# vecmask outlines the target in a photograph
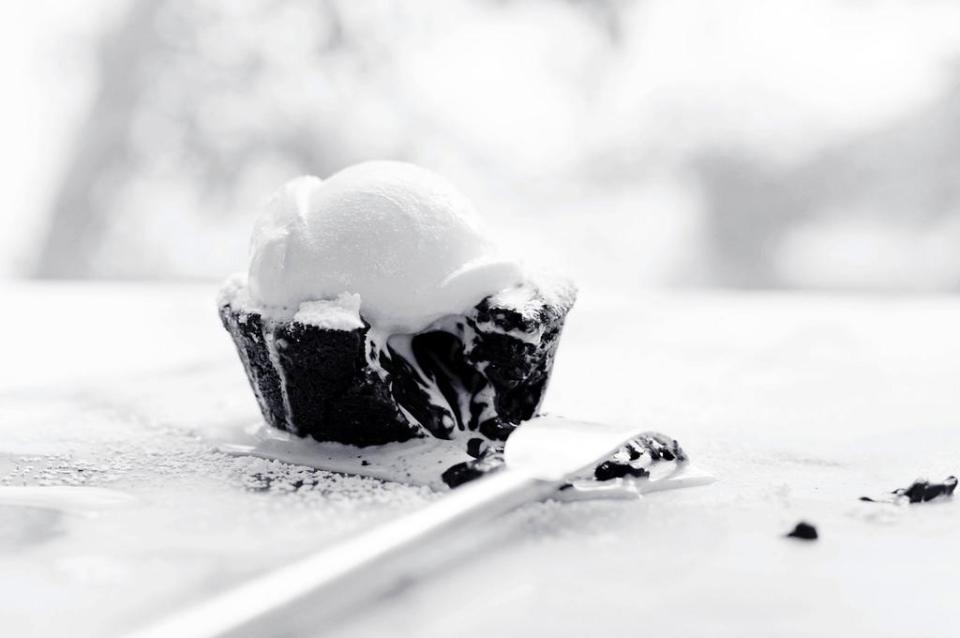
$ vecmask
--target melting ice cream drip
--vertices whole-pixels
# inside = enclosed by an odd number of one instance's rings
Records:
[[[279,350],[278,346],[283,345],[283,340],[277,338],[264,324],[264,329],[262,335],[268,350],[270,360],[279,378],[280,386],[280,391],[286,414],[286,424],[289,431],[297,433],[296,425],[291,418],[292,411],[290,403],[287,378],[279,359]]]
[[[446,440],[480,436],[501,442],[519,422],[532,416],[536,406],[531,406],[529,413],[513,422],[500,416],[494,404],[495,394],[493,382],[485,375],[489,362],[471,360],[470,356],[477,340],[477,333],[470,320],[451,316],[439,320],[423,331],[413,334],[387,334],[370,328],[366,334],[367,346],[363,349],[368,362],[390,388],[405,417],[413,424],[422,428],[424,435]]]

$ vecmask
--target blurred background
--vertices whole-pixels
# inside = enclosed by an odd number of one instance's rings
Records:
[[[261,203],[285,180],[305,172],[324,176],[361,159],[390,158],[418,162],[447,176],[470,196],[486,219],[517,250],[528,250],[538,259],[559,259],[583,286],[630,288],[654,286],[845,289],[896,292],[960,289],[960,3],[912,0],[726,0],[441,0],[410,2],[330,0],[86,0],[82,3],[3,3],[0,63],[8,82],[0,159],[5,177],[0,210],[0,275],[10,278],[217,279],[244,267],[249,230]]]

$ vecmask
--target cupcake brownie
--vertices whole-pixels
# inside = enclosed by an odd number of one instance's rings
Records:
[[[314,440],[364,448],[427,438],[451,441],[477,461],[444,477],[448,485],[496,467],[503,442],[516,426],[536,415],[545,393],[564,321],[575,300],[575,288],[566,280],[530,274],[516,262],[501,255],[481,231],[468,201],[445,180],[424,169],[398,162],[369,162],[346,169],[325,180],[306,176],[289,182],[272,198],[253,233],[249,273],[231,277],[221,291],[218,304],[222,322],[233,339],[266,423],[274,428]]]

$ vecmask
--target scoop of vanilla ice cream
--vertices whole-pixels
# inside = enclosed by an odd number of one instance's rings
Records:
[[[443,315],[462,313],[485,297],[521,282],[522,274],[518,264],[499,255],[491,241],[481,232],[472,206],[464,196],[443,178],[423,168],[401,162],[375,161],[351,166],[324,180],[308,176],[289,181],[271,199],[253,232],[248,280],[250,299],[263,305],[296,308],[303,302],[333,299],[344,293],[360,295],[360,312],[367,321],[381,329],[416,332]]]

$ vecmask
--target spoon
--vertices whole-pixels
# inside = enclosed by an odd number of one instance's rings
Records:
[[[299,629],[318,631],[319,617],[385,591],[416,576],[424,570],[417,550],[433,547],[452,531],[476,526],[524,504],[546,499],[582,472],[591,470],[628,442],[644,435],[660,442],[662,435],[644,434],[629,426],[585,422],[544,415],[529,421],[514,431],[505,444],[505,467],[458,488],[421,509],[365,531],[249,581],[172,616],[132,635],[136,638],[209,638],[219,636],[276,636],[281,626],[299,636],[292,628],[299,615],[310,618],[310,624]],[[708,477],[665,477],[655,481],[676,487],[709,482]]]

